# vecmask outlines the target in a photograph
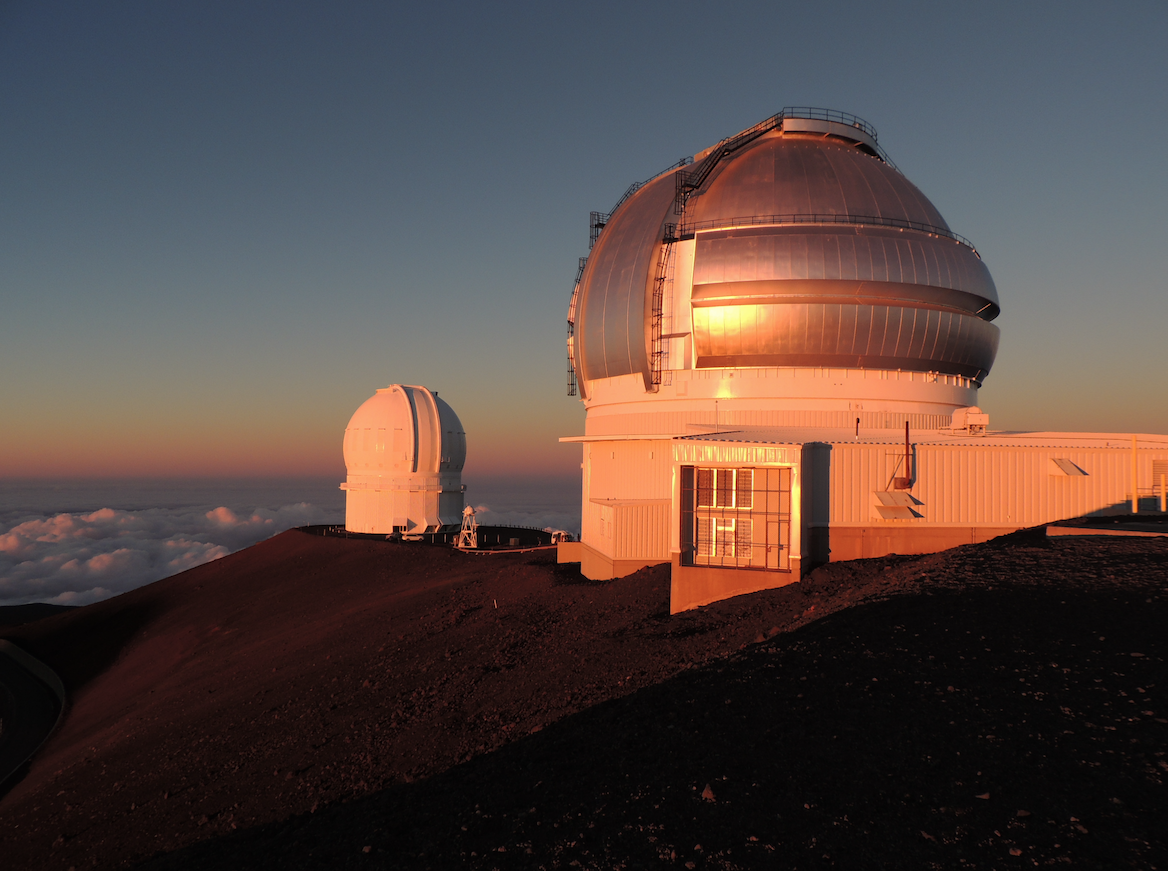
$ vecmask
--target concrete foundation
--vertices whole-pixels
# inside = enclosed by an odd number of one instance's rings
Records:
[[[800,579],[800,561],[796,558],[791,558],[791,569],[786,571],[746,570],[680,565],[680,556],[675,553],[671,565],[670,613],[674,614],[735,596],[781,587]]]
[[[591,580],[605,580],[627,576],[645,567],[663,564],[668,560],[658,559],[612,559],[592,548],[587,543],[579,542],[580,546],[578,552],[582,575]]]
[[[561,564],[565,563],[582,562],[583,544],[578,541],[564,542],[562,541],[557,544],[557,563]]]
[[[884,556],[890,554],[920,554],[937,552],[961,545],[978,543],[1018,530],[1019,526],[888,527],[884,526],[854,527],[834,526],[815,530],[826,537],[831,562]]]

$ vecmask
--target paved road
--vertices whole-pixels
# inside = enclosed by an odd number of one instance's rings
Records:
[[[51,732],[56,724],[60,711],[59,699],[51,689],[0,650],[0,796],[11,783],[6,782],[19,770]]]

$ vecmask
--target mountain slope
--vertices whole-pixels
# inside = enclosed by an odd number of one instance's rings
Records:
[[[998,860],[1008,821],[978,815],[991,805],[973,795],[1015,789],[1015,804],[1068,835],[1024,845],[1052,859],[1097,842],[1103,824],[1125,860],[1146,863],[1165,845],[1150,835],[1142,808],[1164,809],[1159,752],[1166,742],[1157,678],[1163,669],[1168,544],[1161,540],[1057,540],[1022,534],[941,554],[831,565],[800,583],[669,618],[666,570],[653,568],[613,582],[591,583],[544,553],[480,556],[425,546],[315,537],[294,530],[239,553],[117,598],[3,633],[58,670],[73,696],[67,720],[0,806],[0,853],[26,868],[120,867],[161,852],[160,867],[241,867],[445,866],[450,864],[614,866],[627,860],[751,868],[784,850],[810,863],[936,850],[951,867],[959,856]],[[1068,819],[1085,802],[1097,818],[1113,797],[1115,814],[1081,834]],[[802,803],[822,810],[803,819],[789,814]],[[788,807],[792,783],[810,799]],[[956,762],[958,754],[990,760],[979,767]],[[1019,793],[1018,776],[1041,785]],[[709,782],[714,801],[699,798]]]

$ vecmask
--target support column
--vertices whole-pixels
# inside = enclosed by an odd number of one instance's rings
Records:
[[[1133,433],[1132,440],[1131,481],[1132,492],[1131,503],[1131,513],[1137,514],[1139,501],[1138,492],[1138,473],[1137,436]]]

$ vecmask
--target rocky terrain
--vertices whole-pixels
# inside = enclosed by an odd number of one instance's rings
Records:
[[[425,545],[325,538],[292,531],[228,557],[105,602],[0,631],[53,667],[68,687],[72,703],[63,724],[0,802],[0,855],[5,869],[432,868],[1086,867],[1167,868],[1168,681],[1168,538],[1047,538],[1039,529],[939,554],[833,564],[792,585],[669,617],[665,567],[609,582],[588,582],[548,551],[477,556]]]

